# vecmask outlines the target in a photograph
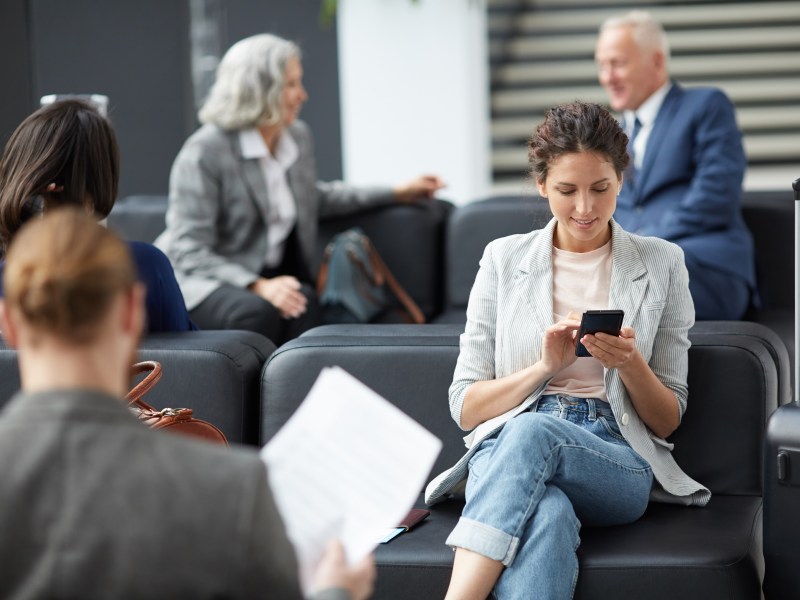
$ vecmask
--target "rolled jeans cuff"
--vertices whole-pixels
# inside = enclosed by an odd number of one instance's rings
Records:
[[[519,538],[490,526],[462,516],[455,527],[446,540],[447,545],[454,548],[463,548],[500,562],[507,567],[513,562],[520,542]]]

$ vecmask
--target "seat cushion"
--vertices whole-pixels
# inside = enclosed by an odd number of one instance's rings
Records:
[[[579,552],[580,572],[575,598],[586,600],[635,599],[672,600],[676,598],[719,599],[758,598],[764,569],[761,554],[761,498],[757,496],[727,496],[717,495],[703,508],[651,503],[643,517],[635,523],[623,526],[582,529]],[[454,552],[445,545],[445,540],[457,521],[463,506],[462,502],[450,501],[433,507],[431,515],[414,529],[377,548],[375,556],[379,571],[374,598],[382,600],[443,597],[448,585]]]
[[[263,365],[275,348],[274,344],[264,336],[251,332],[230,330],[155,334],[143,337],[139,350],[139,360],[157,360],[163,365],[163,378],[144,399],[158,409],[184,407],[193,409],[195,417],[209,421],[221,429],[231,443],[258,444],[260,377]]]

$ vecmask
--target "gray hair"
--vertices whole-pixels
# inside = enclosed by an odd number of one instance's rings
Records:
[[[296,44],[271,34],[259,34],[239,41],[226,52],[218,67],[215,81],[198,115],[200,122],[206,124],[214,124],[226,130],[236,130],[264,125],[274,125],[282,119],[280,103],[284,85],[284,72],[291,57],[301,58],[301,52]]]
[[[649,11],[635,10],[620,16],[611,17],[605,20],[599,29],[601,33],[610,29],[627,27],[631,29],[637,46],[642,49],[660,50],[663,54],[668,65],[670,57],[670,49],[666,34],[661,24],[653,18]]]

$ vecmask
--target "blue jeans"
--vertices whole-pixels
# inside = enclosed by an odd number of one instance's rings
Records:
[[[448,545],[467,549],[503,563],[505,568],[494,589],[495,596],[504,600],[515,598],[567,599],[572,597],[578,575],[577,549],[581,524],[596,526],[625,524],[637,520],[646,509],[652,484],[652,471],[648,463],[633,451],[621,435],[609,405],[599,400],[575,398],[559,394],[542,396],[533,412],[525,412],[510,420],[497,435],[483,441],[470,461],[465,506],[461,518],[447,540]]]

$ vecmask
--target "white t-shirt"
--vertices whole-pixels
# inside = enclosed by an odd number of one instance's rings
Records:
[[[553,247],[553,300],[554,322],[561,320],[571,311],[580,317],[585,310],[608,309],[608,302],[613,258],[610,239],[605,245],[593,251],[582,253],[571,252]],[[579,357],[573,364],[556,374],[545,389],[544,394],[564,393],[572,396],[585,398],[592,397],[607,401],[602,363],[592,357]]]
[[[641,125],[639,132],[633,144],[634,166],[638,171],[642,168],[647,141],[652,130],[659,111],[668,93],[672,86],[672,82],[669,81],[651,95],[636,111],[625,110],[624,115],[627,134],[632,135],[635,118],[638,118]]]

